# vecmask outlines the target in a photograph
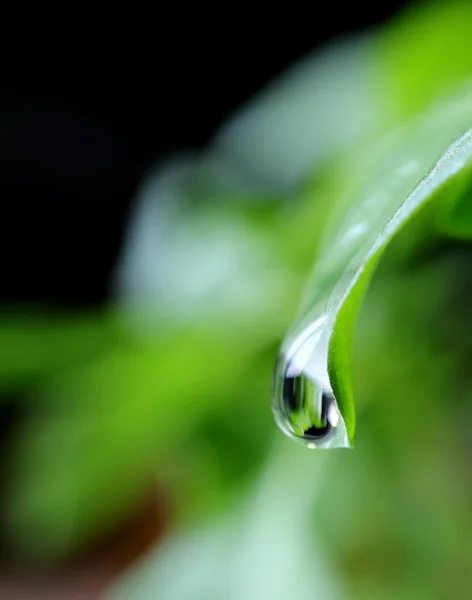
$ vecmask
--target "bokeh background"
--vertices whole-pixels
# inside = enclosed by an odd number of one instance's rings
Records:
[[[394,242],[374,279],[357,327],[353,371],[358,410],[358,437],[353,451],[311,452],[285,439],[275,426],[269,405],[272,370],[281,340],[295,315],[330,209],[330,182],[336,181],[336,164],[424,109],[443,92],[472,74],[470,32],[472,13],[466,2],[409,4],[386,2],[347,9],[294,5],[262,14],[234,5],[217,11],[165,6],[152,16],[134,6],[123,15],[64,20],[61,28],[38,28],[38,41],[28,37],[28,53],[12,45],[1,82],[2,308],[0,316],[0,598],[96,598],[150,600],[237,599],[466,598],[472,559],[470,502],[472,498],[469,310],[471,249],[467,242],[435,238],[411,252],[412,226]]]

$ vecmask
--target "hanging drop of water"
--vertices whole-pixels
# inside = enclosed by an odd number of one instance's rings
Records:
[[[274,370],[272,396],[274,416],[277,423],[283,432],[291,438],[304,444],[310,448],[325,448],[350,447],[344,422],[335,398],[330,387],[327,372],[327,354],[324,350],[322,322],[320,321],[305,330],[286,351],[282,350]]]

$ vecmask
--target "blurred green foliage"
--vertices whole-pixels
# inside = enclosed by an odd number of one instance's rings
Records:
[[[472,20],[472,7],[467,0],[454,0],[443,2],[437,0],[431,2],[413,3],[388,24],[376,40],[376,48],[372,55],[374,67],[373,72],[382,102],[389,119],[397,120],[413,115],[422,111],[436,98],[447,93],[461,82],[470,78],[472,71],[472,57],[470,51],[470,24]]]
[[[218,283],[224,292],[231,284],[254,298],[253,309],[221,304],[217,293],[207,301],[201,317],[187,318],[156,302],[151,308],[151,325],[142,325],[142,306],[123,308],[118,302],[99,314],[25,314],[4,310],[0,320],[0,386],[6,402],[20,403],[22,416],[5,449],[2,527],[10,552],[48,562],[60,559],[106,533],[131,512],[155,477],[176,501],[176,523],[199,523],[204,516],[216,523],[235,514],[241,536],[216,546],[223,578],[217,584],[217,573],[203,583],[195,576],[190,597],[163,590],[162,598],[221,597],[232,576],[243,581],[247,569],[255,589],[267,590],[275,568],[264,569],[263,549],[271,548],[303,586],[311,566],[295,571],[302,555],[327,564],[318,577],[336,573],[323,598],[336,598],[336,585],[348,590],[348,598],[436,598],[467,597],[472,554],[469,537],[472,485],[468,465],[470,453],[469,294],[469,246],[430,234],[433,221],[447,224],[446,231],[465,238],[470,234],[469,174],[440,188],[441,208],[411,222],[387,249],[367,296],[354,339],[353,387],[361,409],[356,451],[319,457],[279,440],[269,409],[270,378],[278,346],[296,312],[303,284],[314,258],[332,233],[324,228],[350,201],[365,147],[375,149],[387,130],[395,130],[407,118],[421,118],[439,98],[460,86],[472,73],[470,42],[472,15],[468,3],[447,2],[415,6],[368,40],[368,52],[359,55],[360,66],[372,74],[367,92],[380,113],[331,157],[318,163],[311,176],[274,195],[273,190],[239,191],[196,175],[182,177],[179,190],[189,203],[194,193],[200,202],[185,224],[189,231],[202,213],[212,214],[214,197],[228,204],[215,221],[219,229],[240,219],[246,234],[240,246],[254,242],[259,250],[244,266],[257,275],[248,281],[240,271],[230,271]],[[166,577],[184,578],[196,557],[183,566],[178,553],[170,557]],[[371,174],[381,190],[390,164],[387,160],[380,170],[374,160]],[[447,148],[439,144],[418,176],[418,181]],[[200,264],[181,264],[183,282],[199,271]],[[271,543],[270,533],[287,519],[287,528]],[[312,111],[335,110],[331,97]],[[158,573],[162,556],[158,553],[147,569]],[[401,153],[415,159],[417,150],[407,142]],[[256,548],[254,566],[252,572],[243,558]],[[154,598],[154,588],[132,598]],[[254,506],[250,519],[241,506]],[[308,498],[304,512],[300,508],[300,498]],[[336,116],[329,112],[334,136]],[[207,539],[220,539],[221,530]],[[296,523],[287,517],[299,513]]]

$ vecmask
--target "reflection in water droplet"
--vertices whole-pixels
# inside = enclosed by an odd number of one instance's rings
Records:
[[[287,436],[305,444],[308,448],[323,448],[350,447],[343,418],[338,408],[336,400],[329,386],[329,380],[316,363],[316,349],[323,341],[319,330],[315,330],[308,336],[300,336],[286,353],[282,352],[276,365],[274,373],[272,394],[274,415],[278,425]]]

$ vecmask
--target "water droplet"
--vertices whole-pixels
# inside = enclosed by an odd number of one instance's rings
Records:
[[[329,384],[327,373],[327,355],[323,333],[322,323],[320,320],[302,333],[286,352],[282,350],[274,370],[272,395],[274,415],[277,423],[283,432],[291,438],[303,443],[309,448],[323,448],[350,447],[344,422]]]

